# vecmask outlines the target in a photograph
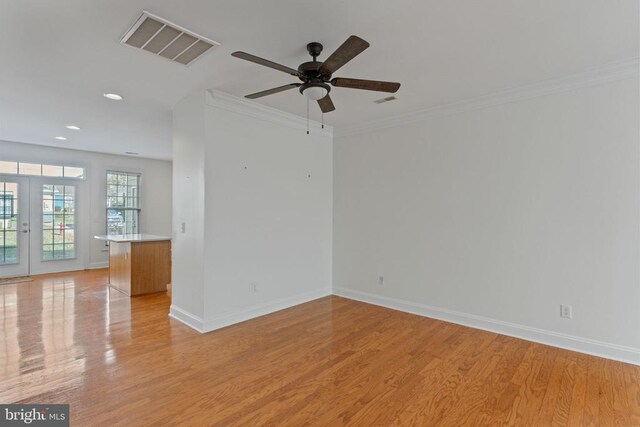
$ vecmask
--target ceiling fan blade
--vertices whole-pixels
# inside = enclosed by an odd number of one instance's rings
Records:
[[[278,87],[263,91],[244,96],[250,99],[254,99],[273,94],[301,86],[301,84],[297,83],[292,83],[294,84],[290,84]]]
[[[395,93],[400,88],[401,84],[396,82],[390,82],[367,80],[347,78],[335,78],[331,80],[331,84],[336,87],[340,87],[375,91]]]
[[[232,56],[252,62],[261,65],[281,71],[296,76],[298,75],[298,71],[294,69],[253,55],[246,53],[247,52],[236,51],[231,54]]]
[[[320,108],[323,113],[327,113],[335,110],[335,107],[328,93],[327,95],[319,100],[318,101]]]
[[[326,59],[320,67],[319,70],[320,74],[328,75],[332,74],[360,53],[370,46],[368,42],[354,35],[352,35]]]

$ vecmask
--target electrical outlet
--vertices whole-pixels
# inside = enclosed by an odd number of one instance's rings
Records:
[[[379,276],[378,280],[378,284],[380,285],[384,285],[384,276]]]
[[[570,305],[561,305],[560,308],[560,316],[563,318],[571,319],[572,317],[572,306]]]
[[[185,222],[181,222],[180,228],[180,232],[183,234],[185,233],[186,229],[186,224]]]
[[[258,292],[257,283],[253,282],[250,285],[250,292],[255,294],[256,293]]]

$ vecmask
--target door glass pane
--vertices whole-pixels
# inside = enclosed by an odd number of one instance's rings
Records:
[[[0,181],[0,265],[7,264],[16,264],[18,260],[18,187],[17,183]]]
[[[42,232],[42,256],[43,260],[55,260],[75,258],[76,254],[75,247],[75,208],[76,204],[75,193],[75,186],[67,185],[50,185],[46,184],[42,186],[42,219],[43,223]]]

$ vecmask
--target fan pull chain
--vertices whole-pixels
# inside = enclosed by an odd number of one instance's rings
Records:
[[[322,112],[321,117],[321,126],[323,130],[324,128],[324,112]]]
[[[307,135],[309,135],[309,98],[307,98]]]

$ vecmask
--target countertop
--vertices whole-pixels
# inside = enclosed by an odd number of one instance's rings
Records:
[[[171,237],[161,236],[149,234],[125,234],[123,235],[98,235],[94,236],[95,239],[114,242],[141,242],[160,241],[171,240]]]

